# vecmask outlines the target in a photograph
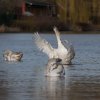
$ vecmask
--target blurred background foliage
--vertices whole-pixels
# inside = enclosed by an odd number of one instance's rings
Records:
[[[54,17],[50,16],[46,17],[48,16],[36,17],[38,16],[31,17],[33,16],[29,16],[26,18],[25,16],[21,16],[19,13],[19,17],[17,16],[16,15],[16,8],[21,8],[21,5],[24,0],[0,0],[0,25],[4,24],[5,25],[13,27],[19,27],[24,31],[32,31],[41,30],[39,31],[46,30],[51,30],[54,25],[58,26],[60,29],[67,30],[81,31],[88,30],[99,30],[100,28],[100,0],[28,0],[31,1],[36,1],[40,2],[53,3],[55,5],[57,14]]]

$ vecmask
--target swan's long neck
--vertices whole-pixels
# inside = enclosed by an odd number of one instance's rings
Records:
[[[54,27],[54,32],[55,32],[58,44],[58,48],[59,47],[62,45],[60,37],[60,32],[55,28]]]

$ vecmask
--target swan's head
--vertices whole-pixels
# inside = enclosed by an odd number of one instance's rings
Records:
[[[22,52],[18,52],[14,54],[12,54],[12,58],[13,57],[17,60],[15,61],[20,61],[23,56],[23,53]]]
[[[58,58],[51,58],[53,59],[49,59],[47,66],[48,67],[49,67],[51,71],[57,69],[58,66],[61,65],[62,60]]]
[[[65,73],[64,68],[62,64],[62,60],[58,58],[56,59],[57,58],[52,58],[51,60],[50,58],[47,65],[46,76],[61,76],[65,75]]]

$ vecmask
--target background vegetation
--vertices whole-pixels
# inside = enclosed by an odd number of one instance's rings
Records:
[[[62,29],[78,31],[96,30],[100,30],[100,0],[42,0],[40,1],[42,2],[54,2],[52,3],[56,4],[57,10],[57,16],[55,17],[36,17],[27,17],[27,18],[24,16],[20,18],[17,18],[16,16],[15,9],[16,11],[16,6],[19,8],[23,0],[0,0],[0,25],[4,24],[4,25],[12,27],[17,27],[21,28],[22,31],[34,31],[38,30],[42,31],[47,30],[51,30],[54,25],[55,25]],[[41,0],[38,0],[35,1],[39,1]]]

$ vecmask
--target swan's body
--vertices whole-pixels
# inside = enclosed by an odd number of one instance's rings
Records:
[[[5,52],[4,50],[3,58],[4,56],[4,60],[9,61],[20,61],[23,55],[23,53],[21,52],[15,52],[10,50],[6,50]]]
[[[58,48],[53,48],[50,43],[49,43],[44,39],[41,37],[40,36],[38,33],[35,33],[34,38],[35,36],[35,42],[38,48],[48,55],[49,59],[54,58],[58,58],[62,59],[62,63],[65,64],[71,64],[71,60],[74,58],[75,54],[74,49],[72,45],[73,44],[70,44],[67,40],[63,41],[65,42],[61,41],[60,36],[60,32],[56,29],[58,28],[54,28],[54,31],[56,35],[58,46]]]
[[[64,76],[65,75],[65,71],[63,65],[61,63],[61,59],[57,59],[54,58],[50,59],[49,58],[47,65],[46,72],[46,76]]]

